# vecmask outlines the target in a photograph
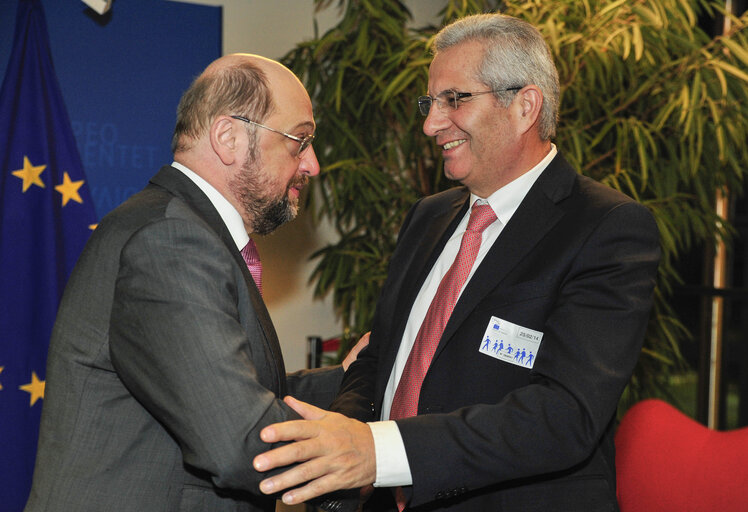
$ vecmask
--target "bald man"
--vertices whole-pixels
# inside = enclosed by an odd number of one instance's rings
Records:
[[[261,495],[257,488],[262,475],[252,468],[252,458],[268,447],[260,441],[258,431],[270,424],[299,417],[279,399],[290,392],[326,408],[333,398],[344,372],[340,367],[286,376],[277,336],[261,296],[260,275],[249,270],[256,253],[250,234],[267,234],[296,216],[300,191],[320,168],[311,144],[315,126],[310,98],[299,80],[278,62],[251,55],[229,55],[215,61],[193,82],[180,101],[172,144],[175,162],[160,169],[146,188],[105,217],[92,235],[67,285],[53,332],[48,359],[46,394],[32,491],[26,511],[272,511],[276,500]]]

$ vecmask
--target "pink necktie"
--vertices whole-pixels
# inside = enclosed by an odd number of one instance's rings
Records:
[[[255,243],[251,238],[241,251],[243,257],[257,287],[262,295],[262,267],[258,251]]]
[[[442,279],[425,317],[408,358],[393,399],[390,415],[390,420],[416,416],[418,407],[418,400],[422,383],[449,318],[457,301],[459,293],[467,278],[479,251],[483,230],[498,219],[489,204],[475,205],[472,209],[468,225],[462,239],[459,251],[452,265]],[[405,502],[402,490],[398,487],[396,491],[396,498],[400,512],[404,509]]]
[[[453,264],[442,279],[421,326],[407,361],[395,394],[390,414],[390,419],[398,419],[416,415],[421,385],[440,340],[447,322],[458,299],[459,293],[469,274],[480,248],[483,229],[498,219],[489,204],[473,205],[467,228],[463,235],[459,251]]]

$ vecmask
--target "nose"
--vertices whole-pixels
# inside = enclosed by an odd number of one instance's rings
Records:
[[[438,132],[448,127],[451,122],[449,118],[438,105],[435,101],[431,106],[431,107],[423,125],[423,131],[427,136],[434,137],[436,136]]]
[[[315,176],[319,174],[320,168],[313,146],[309,146],[300,156],[299,168],[299,172],[308,176]]]

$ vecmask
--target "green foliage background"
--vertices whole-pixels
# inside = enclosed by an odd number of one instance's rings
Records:
[[[728,17],[730,29],[724,34],[712,38],[699,27],[699,18],[725,15],[722,2],[695,0],[537,0],[494,2],[486,0],[444,0],[440,14],[443,25],[465,14],[496,11],[522,18],[538,27],[550,45],[561,77],[562,101],[556,146],[579,171],[625,193],[646,205],[654,214],[660,230],[663,253],[654,308],[642,356],[624,402],[659,395],[664,379],[683,363],[679,347],[690,337],[672,311],[668,301],[679,278],[676,269],[677,258],[698,243],[709,244],[729,236],[731,228],[714,214],[714,198],[719,190],[742,190],[742,172],[748,161],[748,16]],[[440,151],[421,131],[422,121],[414,100],[427,90],[430,39],[439,27],[412,27],[410,11],[398,0],[315,0],[318,9],[337,8],[343,13],[339,24],[314,40],[301,43],[282,60],[298,74],[310,92],[319,124],[314,147],[324,168],[310,195],[311,209],[334,224],[340,239],[314,254],[318,262],[312,278],[317,296],[333,293],[334,303],[348,334],[367,332],[404,213],[417,198],[454,186],[443,177]]]

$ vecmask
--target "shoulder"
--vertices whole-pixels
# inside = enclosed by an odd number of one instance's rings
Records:
[[[654,227],[655,223],[653,214],[646,206],[623,193],[606,185],[586,176],[578,175],[576,189],[576,202],[581,210],[580,215],[594,219],[617,219],[622,222],[628,220],[650,225]]]
[[[575,191],[578,196],[584,200],[583,202],[591,207],[613,207],[619,205],[631,203],[639,205],[634,199],[620,191],[587,176],[577,174]]]
[[[457,203],[461,205],[463,203],[469,198],[470,194],[468,189],[464,186],[458,186],[446,190],[423,198],[417,202],[414,206],[420,206],[427,209],[436,209],[440,211],[447,205],[451,205]]]
[[[636,203],[631,197],[603,183],[580,173],[564,158],[562,154],[558,153],[538,179],[534,188],[538,189],[551,201],[566,209],[574,208],[605,209],[628,203]]]
[[[624,193],[606,184],[580,173],[570,165],[566,159],[559,153],[549,165],[538,180],[538,186],[548,198],[560,208],[573,216],[578,215],[581,220],[593,221],[604,217],[609,213],[619,209],[623,212],[629,212],[646,217],[651,217],[651,212],[643,205]]]
[[[467,202],[470,196],[469,190],[463,186],[459,186],[419,199],[411,208],[407,216],[427,217],[429,218],[443,214],[446,212],[463,207]]]
[[[590,177],[580,174],[559,153],[538,180],[534,188],[536,192],[527,196],[535,200],[549,200],[562,214],[566,225],[578,232],[588,232],[602,228],[614,231],[632,228],[657,236],[657,228],[654,216],[646,206],[620,191]]]
[[[604,244],[615,247],[623,253],[630,253],[632,247],[639,247],[635,250],[653,251],[659,247],[660,239],[659,229],[654,215],[646,206],[623,193],[591,178],[580,175],[576,179],[574,191],[567,201],[558,205],[565,210],[564,225],[578,233],[580,237],[586,240],[591,248]]]
[[[161,252],[168,246],[190,244],[203,250],[210,246],[221,246],[221,239],[218,233],[186,199],[173,194],[170,190],[152,184],[132,196],[119,206],[103,217],[91,236],[87,248],[95,253],[110,252],[120,253],[128,248],[135,250],[143,244],[157,244]]]
[[[399,239],[411,228],[421,231],[426,226],[430,225],[436,219],[448,215],[453,215],[466,205],[470,194],[466,187],[460,186],[439,193],[421,198],[412,205],[407,214],[401,226]]]

